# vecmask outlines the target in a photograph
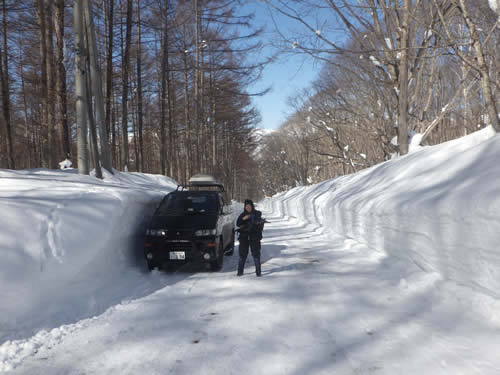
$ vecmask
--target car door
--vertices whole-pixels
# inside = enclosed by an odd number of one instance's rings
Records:
[[[222,196],[219,197],[219,198],[222,209],[223,230],[224,248],[225,249],[228,247],[231,241],[232,237],[232,226],[231,228],[232,215],[229,213],[228,206],[226,206],[224,200]]]

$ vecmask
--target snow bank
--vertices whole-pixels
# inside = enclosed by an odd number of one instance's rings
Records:
[[[161,198],[176,186],[174,181],[162,176],[133,173],[106,174],[103,181],[90,176],[79,176],[74,169],[59,171],[38,169],[20,171],[0,170],[0,247],[2,258],[0,265],[0,342],[27,337],[43,329],[48,329],[101,313],[113,303],[119,303],[121,298],[141,294],[136,285],[144,269],[140,251],[141,242],[145,226]]]
[[[500,288],[500,249],[498,245],[500,233],[500,170],[497,165],[500,158],[500,136],[495,135],[490,127],[469,136],[433,147],[425,147],[410,154],[378,165],[349,176],[345,176],[307,187],[299,187],[268,199],[264,203],[286,216],[295,217],[313,229],[337,232],[366,244],[375,249],[408,259],[424,270],[438,272],[445,278],[498,297]]]

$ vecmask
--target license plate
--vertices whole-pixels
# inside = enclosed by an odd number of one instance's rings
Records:
[[[169,253],[170,260],[185,260],[185,252],[181,251],[174,251]]]

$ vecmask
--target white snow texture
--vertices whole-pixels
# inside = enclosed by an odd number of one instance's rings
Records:
[[[497,243],[500,230],[500,137],[489,127],[463,138],[433,147],[422,147],[412,153],[353,174],[305,187],[298,187],[258,203],[271,224],[266,224],[262,248],[263,278],[255,278],[250,258],[243,277],[234,276],[238,256],[227,257],[221,273],[147,273],[139,249],[146,223],[161,197],[176,186],[166,177],[131,173],[106,174],[104,181],[76,174],[74,170],[56,171],[41,170],[19,171],[0,170],[0,302],[0,370],[20,374],[74,375],[85,374],[316,374],[406,374],[471,374],[494,375],[500,373],[500,251]]]
[[[497,170],[497,161],[500,157],[500,136],[494,136],[493,128],[489,127],[465,137],[436,146],[423,148],[418,152],[380,164],[352,175],[341,177],[308,187],[299,187],[279,195],[272,199],[307,196],[314,197],[315,206],[320,215],[320,222],[334,231],[374,248],[386,251],[396,256],[406,258],[426,271],[438,273],[446,278],[471,287],[477,287],[491,295],[500,297],[500,250],[498,246],[498,235],[500,228],[500,174]],[[288,203],[292,215],[299,216],[302,212],[294,212],[294,203],[300,207],[304,204],[297,198]],[[417,134],[412,137],[415,143],[421,135]]]
[[[118,172],[114,175],[106,173],[104,181],[88,176],[79,176],[74,169],[56,171],[39,169],[20,171],[0,170],[0,247],[2,254],[0,272],[0,342],[33,335],[42,328],[51,329],[68,322],[102,313],[113,301],[118,302],[130,292],[134,293],[136,278],[141,276],[140,270],[130,266],[137,264],[135,252],[138,238],[142,238],[145,226],[160,199],[176,186],[172,180],[161,176]],[[117,280],[122,280],[130,290],[126,291],[123,285],[115,285]],[[128,280],[123,280],[123,273],[128,274]],[[100,290],[115,289],[104,294]]]

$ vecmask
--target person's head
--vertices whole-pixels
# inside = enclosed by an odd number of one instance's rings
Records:
[[[244,208],[246,212],[251,213],[254,209],[254,204],[252,200],[248,199],[247,198],[244,202]]]

